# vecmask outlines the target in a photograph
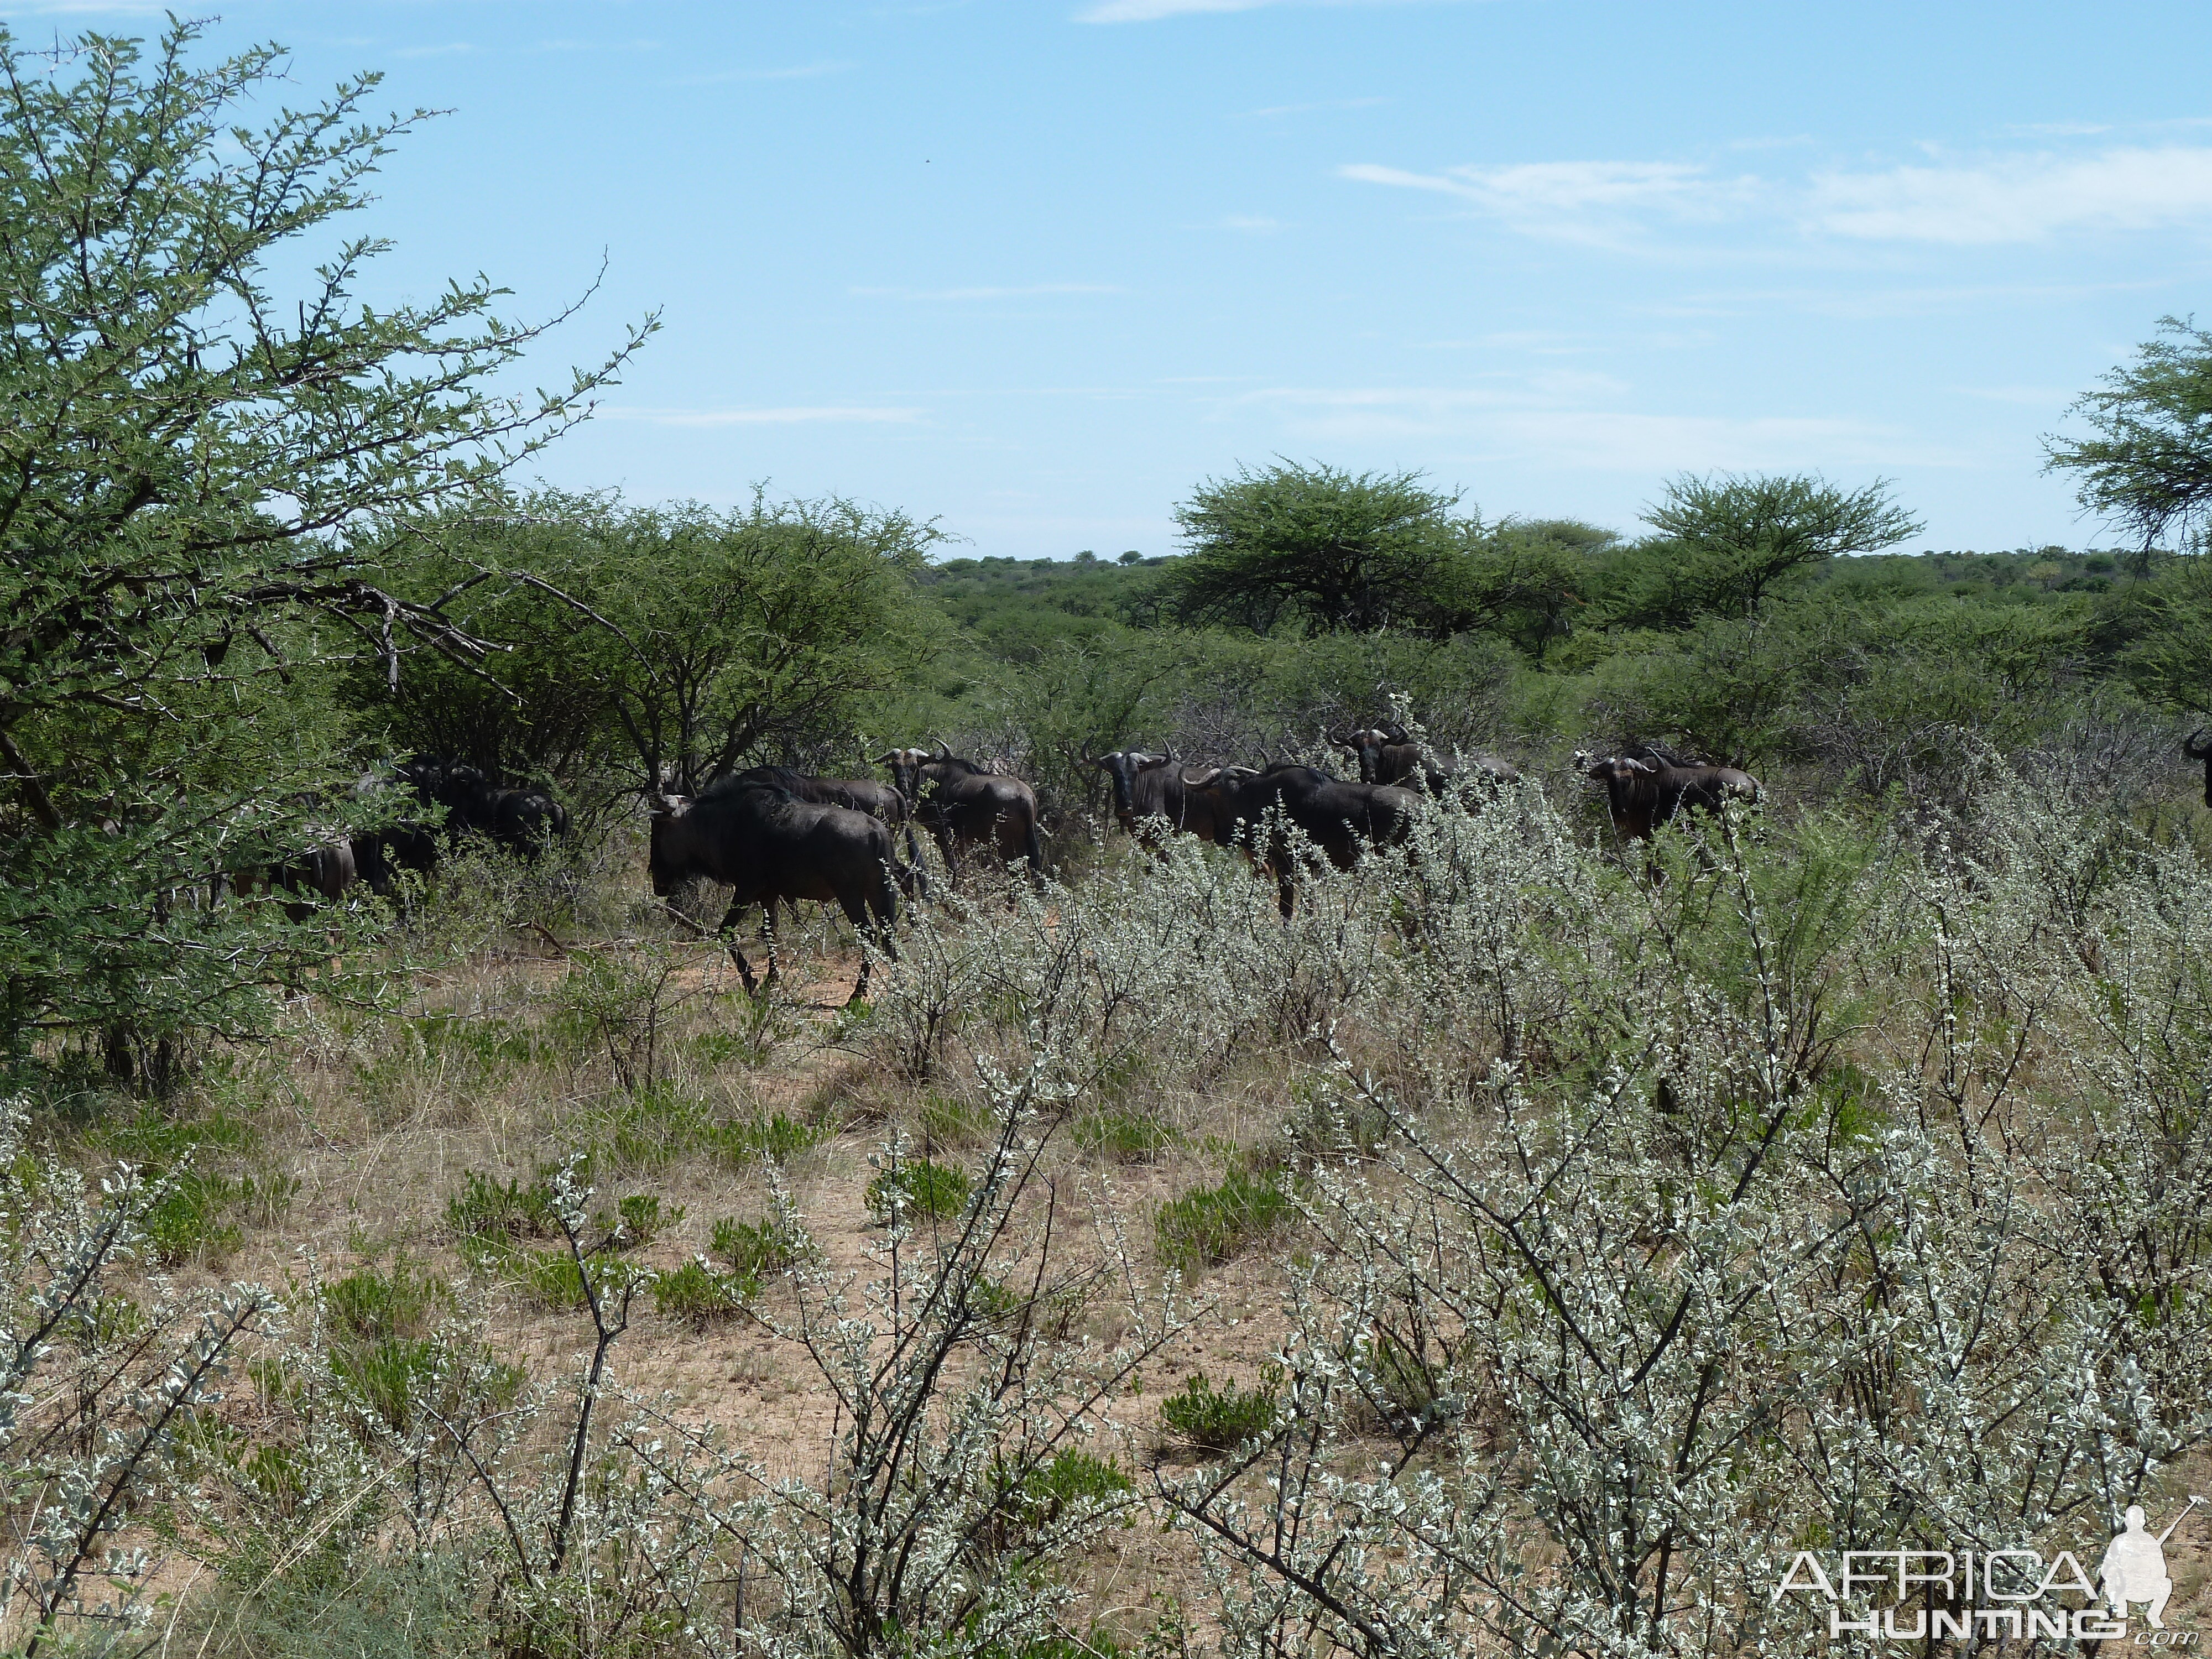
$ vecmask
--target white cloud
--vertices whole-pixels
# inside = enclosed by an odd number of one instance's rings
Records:
[[[2212,228],[2212,146],[2172,144],[2108,148],[2093,155],[2036,151],[1919,162],[1874,170],[1825,170],[1791,183],[1748,175],[1719,176],[1702,164],[1668,161],[1556,161],[1457,166],[1425,172],[1370,163],[1341,165],[1339,177],[1448,196],[1522,234],[1593,243],[1621,244],[1661,226],[1762,221],[1770,231],[1789,226],[1817,237],[1850,240],[1979,246],[2041,242],[2060,235]]]
[[[1427,173],[1372,164],[1350,164],[1337,168],[1338,176],[1360,181],[1444,194],[1463,201],[1525,233],[1582,239],[1601,235],[1643,216],[1711,222],[1741,207],[1755,196],[1759,186],[1750,178],[1717,179],[1700,165],[1665,161],[1559,161],[1489,166],[1466,165]]]
[[[1964,245],[2040,241],[2063,232],[2136,231],[2212,223],[2212,148],[2172,145],[2156,148],[2117,148],[2082,158],[2038,153],[1949,164],[1903,166],[1876,173],[1818,174],[1813,181],[1805,222],[1815,230],[1842,237]]]
[[[1282,222],[1267,216],[1232,215],[1226,217],[1221,222],[1221,228],[1250,234],[1271,234],[1285,228]]]
[[[794,406],[751,409],[698,410],[611,406],[598,410],[599,417],[674,427],[715,427],[738,425],[783,425],[823,423],[906,423],[920,420],[927,411],[920,409],[852,406]]]
[[[395,58],[412,59],[469,54],[477,50],[471,42],[456,41],[436,45],[403,47],[396,49],[392,54]]]
[[[848,291],[856,296],[894,298],[919,301],[971,301],[1067,295],[1108,295],[1126,292],[1119,285],[1063,283],[1012,286],[981,286],[929,290],[890,287],[851,287]]]
[[[1268,410],[1294,441],[1358,444],[1454,441],[1474,446],[1491,459],[1508,458],[1537,465],[1649,476],[1681,471],[1761,471],[1841,466],[1892,467],[1960,465],[1962,458],[1899,428],[1838,417],[1784,416],[1718,416],[1586,405],[1619,400],[1630,389],[1604,376],[1546,376],[1521,387],[1276,388],[1244,394],[1231,404]]]

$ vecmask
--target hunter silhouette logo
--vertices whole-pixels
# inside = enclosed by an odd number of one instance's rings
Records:
[[[2205,1498],[2192,1493],[2181,1514],[2154,1539],[2148,1532],[2145,1510],[2138,1504],[2125,1510],[2124,1529],[2111,1540],[2100,1567],[2103,1596],[2113,1618],[2125,1620],[2130,1603],[2147,1603],[2146,1620],[2152,1630],[2164,1630],[2162,1615],[2174,1585],[2166,1566],[2163,1547],[2185,1518]]]
[[[2149,1632],[2135,1637],[2133,1645],[2195,1647],[2195,1632],[2167,1632],[2163,1617],[2174,1588],[2163,1547],[2196,1506],[2212,1501],[2195,1493],[2162,1533],[2150,1534],[2144,1508],[2132,1504],[2107,1546],[2094,1578],[2069,1550],[2045,1561],[2038,1551],[2017,1548],[1953,1551],[1927,1548],[1853,1549],[1831,1559],[1837,1571],[1813,1551],[1798,1552],[1772,1591],[1774,1601],[1791,1594],[1814,1595],[1826,1601],[1830,1637],[1856,1635],[1886,1641],[2043,1639],[2100,1642],[2126,1638],[2130,1607],[2142,1606]],[[2059,1600],[2061,1596],[2080,1597],[2079,1606]]]

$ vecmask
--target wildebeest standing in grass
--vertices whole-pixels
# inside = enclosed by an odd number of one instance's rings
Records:
[[[446,807],[448,841],[455,842],[470,833],[481,834],[500,848],[528,860],[536,857],[551,839],[565,836],[569,824],[567,811],[549,792],[533,786],[510,787],[495,784],[479,767],[465,763],[432,763],[436,769],[430,798]]]
[[[2212,731],[2200,729],[2185,741],[2185,751],[2191,758],[2203,763],[2205,769],[2204,801],[2208,807],[2212,807]]]
[[[778,974],[774,903],[803,899],[837,903],[858,931],[895,960],[896,954],[891,934],[900,888],[908,884],[912,872],[898,862],[889,828],[873,817],[837,805],[805,801],[772,783],[739,775],[719,781],[693,799],[653,796],[647,867],[655,895],[665,900],[689,878],[701,877],[732,886],[732,899],[720,927],[750,995],[758,988],[734,931],[744,908],[759,903],[766,915],[771,982]],[[871,965],[866,948],[851,1001],[864,998]]]
[[[1042,876],[1043,863],[1037,804],[1032,789],[1021,780],[991,774],[972,761],[955,757],[939,739],[937,755],[919,748],[894,749],[877,759],[890,769],[896,787],[907,801],[914,820],[932,833],[949,868],[957,871],[958,856],[972,848],[985,848],[1004,864],[1026,858],[1032,876]]]
[[[1182,775],[1186,800],[1209,815],[1219,841],[1241,841],[1255,861],[1276,876],[1280,910],[1286,918],[1292,913],[1295,860],[1280,823],[1294,824],[1335,867],[1349,870],[1368,848],[1397,844],[1405,839],[1422,804],[1421,797],[1402,787],[1349,783],[1304,765],[1279,765],[1262,771],[1228,768]],[[1270,808],[1280,814],[1271,830],[1267,825]]]
[[[296,923],[307,920],[314,908],[314,899],[334,903],[357,881],[359,872],[351,840],[341,835],[319,838],[307,850],[281,862],[236,870],[229,873],[228,885],[240,899],[258,896],[276,890],[290,896],[283,908],[288,919]]]
[[[1442,798],[1463,776],[1476,777],[1498,785],[1518,781],[1519,771],[1509,763],[1493,757],[1478,756],[1464,764],[1455,758],[1427,756],[1400,723],[1385,721],[1376,726],[1328,734],[1332,744],[1352,753],[1358,759],[1362,783],[1369,785],[1410,785],[1416,779],[1433,795]]]
[[[1112,783],[1115,818],[1126,833],[1151,846],[1157,842],[1157,825],[1163,821],[1170,829],[1211,840],[1212,814],[1191,814],[1185,797],[1182,763],[1173,752],[1154,753],[1134,750],[1118,750],[1099,757],[1085,757],[1086,763],[1106,773]]]
[[[1607,785],[1608,811],[1618,834],[1625,839],[1650,841],[1656,829],[1689,811],[1717,811],[1730,799],[1755,804],[1763,793],[1758,779],[1737,769],[1686,763],[1656,750],[1652,757],[1616,757],[1600,758],[1578,752],[1576,764],[1586,777]]]
[[[871,780],[823,777],[801,773],[789,767],[764,765],[749,769],[738,776],[783,787],[800,800],[838,805],[876,817],[895,832],[904,830],[907,862],[915,865],[919,860],[911,812],[905,797],[897,787]]]

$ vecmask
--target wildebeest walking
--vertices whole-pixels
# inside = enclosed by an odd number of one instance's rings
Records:
[[[2185,751],[2190,758],[2203,762],[2205,767],[2204,799],[2208,807],[2212,807],[2212,732],[2200,728],[2185,741]]]
[[[534,787],[508,787],[493,782],[482,769],[466,763],[437,763],[431,757],[418,757],[413,764],[429,781],[428,799],[447,808],[447,829],[449,842],[471,833],[483,835],[501,848],[526,859],[535,857],[551,839],[566,835],[569,824],[567,811],[548,791]]]
[[[481,836],[496,848],[526,860],[534,860],[551,842],[566,836],[570,827],[568,811],[549,791],[534,786],[507,787],[495,783],[479,766],[431,755],[417,755],[392,769],[396,781],[410,789],[425,816],[407,817],[353,838],[354,854],[363,876],[379,893],[387,893],[401,870],[428,874],[442,854],[471,835]],[[442,809],[442,830],[437,827],[437,809]],[[374,780],[364,780],[363,789],[374,787]]]
[[[805,774],[789,767],[766,765],[751,768],[736,775],[782,787],[800,800],[842,806],[878,819],[896,832],[904,830],[907,862],[916,865],[919,860],[911,811],[906,798],[896,787],[866,779],[830,778]]]
[[[229,871],[227,884],[239,899],[259,896],[276,890],[290,896],[283,908],[288,919],[296,923],[306,920],[314,910],[313,901],[337,902],[358,878],[358,867],[352,842],[341,835],[317,840],[307,850],[282,861]]]
[[[1187,800],[1181,763],[1173,752],[1154,753],[1134,750],[1117,750],[1099,757],[1084,757],[1086,763],[1104,771],[1111,781],[1116,820],[1127,834],[1150,845],[1157,842],[1158,824],[1211,841],[1212,814],[1191,812]]]
[[[937,755],[919,748],[892,750],[877,759],[890,769],[896,789],[907,800],[913,819],[933,835],[949,868],[957,870],[958,856],[971,848],[985,848],[1002,863],[1027,859],[1032,876],[1042,876],[1043,862],[1037,803],[1030,786],[1020,780],[991,774],[970,760],[955,757],[939,739]]]
[[[1599,758],[1578,752],[1576,764],[1586,777],[1606,784],[1609,812],[1618,835],[1628,840],[1650,840],[1656,829],[1683,813],[1695,811],[1718,811],[1726,800],[1737,799],[1756,804],[1763,792],[1758,779],[1738,769],[1686,763],[1654,750],[1652,759],[1622,757]]]
[[[1294,824],[1336,868],[1350,869],[1370,848],[1397,844],[1405,839],[1422,805],[1421,797],[1402,787],[1348,783],[1304,765],[1279,765],[1261,772],[1234,767],[1181,775],[1187,803],[1208,815],[1215,840],[1243,843],[1255,861],[1276,877],[1280,909],[1286,918],[1292,913],[1295,860],[1283,823]]]
[[[1442,797],[1464,775],[1500,785],[1517,781],[1519,771],[1508,762],[1490,756],[1478,756],[1463,764],[1457,758],[1427,755],[1401,723],[1385,722],[1373,727],[1328,734],[1331,744],[1352,753],[1358,761],[1361,782],[1369,785],[1398,785],[1417,778],[1432,795]]]
[[[805,801],[775,783],[739,775],[717,781],[696,798],[653,797],[648,868],[654,894],[665,900],[687,878],[700,875],[734,889],[720,927],[749,994],[757,993],[757,982],[734,932],[744,908],[759,903],[766,915],[771,982],[778,975],[774,903],[804,899],[838,903],[855,928],[896,961],[891,933],[901,887],[909,886],[913,872],[898,861],[889,828],[877,818],[840,805]],[[865,996],[871,963],[865,949],[851,1001]]]

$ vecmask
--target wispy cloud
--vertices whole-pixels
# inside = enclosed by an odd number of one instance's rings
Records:
[[[1425,172],[1368,162],[1340,166],[1337,176],[1367,183],[1443,195],[1522,234],[1612,246],[1648,242],[1664,226],[1729,222],[1834,240],[1966,246],[2033,243],[2069,233],[2110,233],[2212,227],[2212,146],[2173,144],[2112,147],[2090,155],[2036,150],[1917,162],[1883,168],[1820,170],[1794,179],[1716,173],[1705,164],[1677,161],[1583,161],[1456,166]]]
[[[1463,387],[1273,388],[1244,394],[1231,404],[1271,410],[1294,441],[1355,444],[1455,441],[1472,446],[1486,455],[1548,466],[1649,476],[1686,470],[1780,470],[1811,466],[1897,466],[1962,464],[1962,455],[1929,446],[1923,436],[1894,427],[1841,417],[1784,416],[1724,416],[1619,408],[1629,389],[1605,376],[1560,376],[1522,386]]]
[[[473,44],[466,41],[456,41],[433,45],[407,46],[393,49],[392,57],[412,59],[470,54],[477,50]]]
[[[1285,228],[1283,222],[1268,216],[1231,215],[1219,222],[1223,228],[1254,234],[1273,234]]]
[[[739,69],[701,73],[679,77],[672,83],[680,86],[701,86],[723,84],[805,80],[842,73],[858,66],[848,60],[829,60],[801,65],[772,68]]]
[[[700,428],[741,425],[789,425],[822,423],[909,423],[921,419],[927,412],[921,409],[859,406],[793,406],[744,409],[700,410],[611,406],[599,410],[601,418],[635,421],[661,426]]]
[[[891,298],[915,301],[972,301],[1073,295],[1110,295],[1127,291],[1117,285],[1074,283],[1056,283],[1012,286],[981,286],[934,289],[919,289],[899,287],[852,286],[848,291],[855,296]]]
[[[1814,176],[1806,219],[1811,228],[1839,237],[1961,245],[2034,242],[2069,231],[2136,231],[2212,223],[2212,148],[2172,145],[2154,148],[2121,147],[2086,157],[2039,153],[1854,173],[1832,172]]]
[[[1439,193],[1461,200],[1524,233],[1575,240],[1611,240],[1640,220],[1713,221],[1741,208],[1758,192],[1758,182],[1747,177],[1718,178],[1698,164],[1668,161],[1557,161],[1489,166],[1465,165],[1427,173],[1376,164],[1350,164],[1337,168],[1338,176],[1363,182]]]

